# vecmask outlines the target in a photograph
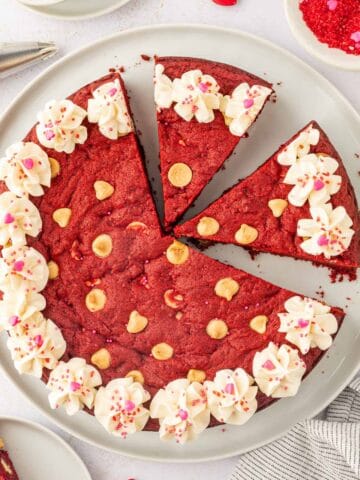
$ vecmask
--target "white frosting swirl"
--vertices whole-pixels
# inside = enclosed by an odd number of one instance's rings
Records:
[[[253,374],[256,382],[260,390],[266,395],[275,398],[294,396],[297,392],[306,369],[304,362],[300,359],[299,354],[297,349],[293,349],[287,345],[283,344],[279,348],[271,341],[268,346],[263,350],[255,354],[253,361]]]
[[[323,254],[325,258],[329,258],[340,255],[349,248],[352,238],[355,232],[350,228],[353,224],[352,220],[347,213],[344,207],[340,206],[334,209],[331,203],[310,208],[311,219],[302,219],[298,221],[297,232],[298,236],[306,238],[300,245],[303,251],[311,255],[319,255]]]
[[[10,247],[2,250],[2,258],[0,258],[0,289],[8,293],[13,292],[15,296],[18,288],[28,288],[36,292],[38,292],[44,289],[48,280],[49,271],[44,257],[38,251],[31,247],[25,246],[20,247]]]
[[[310,298],[303,298],[299,296],[293,296],[286,301],[284,305],[287,313],[278,313],[281,324],[278,332],[286,333],[286,339],[298,347],[302,354],[307,354],[311,348],[319,347],[322,350],[327,350],[331,345],[333,340],[331,335],[336,333],[338,328],[338,324],[335,316],[331,312],[330,307]]]
[[[205,388],[201,384],[197,382],[190,383],[187,379],[179,379],[169,383],[164,389],[159,390],[153,398],[150,407],[150,411],[151,417],[159,419],[160,425],[159,433],[162,440],[168,440],[175,439],[178,443],[182,444],[193,439],[204,430],[209,425],[210,419],[210,411],[207,404],[207,400]]]
[[[212,76],[204,74],[199,70],[193,70],[184,73],[180,78],[174,79],[173,86],[172,99],[175,103],[174,109],[180,117],[187,121],[191,121],[194,117],[200,123],[210,123],[215,119],[214,110],[219,110],[221,95],[219,92],[220,88],[216,81]]]
[[[311,124],[305,129],[289,144],[285,148],[281,150],[277,157],[277,161],[282,165],[289,166],[295,164],[298,159],[309,153],[312,145],[317,145],[320,138],[320,134],[319,130],[314,128]]]
[[[85,126],[81,125],[87,114],[85,110],[76,105],[71,100],[62,100],[60,101],[52,100],[45,105],[45,109],[41,112],[39,112],[37,117],[39,122],[36,128],[37,136],[41,144],[48,148],[54,149],[58,152],[64,152],[68,154],[73,152],[76,144],[83,144],[87,138],[87,130]]]
[[[265,102],[270,95],[272,91],[270,88],[259,85],[254,85],[250,87],[248,83],[244,82],[236,87],[230,96],[226,95],[222,99],[220,108],[224,116],[226,124],[228,125],[231,133],[236,136],[243,136],[244,134],[255,120],[263,107]]]
[[[16,195],[21,197],[29,194],[33,196],[40,196],[44,194],[43,186],[49,187],[51,180],[51,173],[48,155],[36,144],[32,142],[20,142],[10,146],[6,151],[5,156],[0,161],[0,179],[4,181],[8,189]]]
[[[339,166],[338,162],[334,159],[327,156],[313,154],[309,154],[302,157],[289,168],[284,180],[284,184],[295,185],[289,193],[288,198],[290,203],[295,206],[303,206],[308,199],[310,204],[312,206],[324,204],[335,194],[340,190],[342,179],[340,175],[333,175]]]
[[[88,120],[92,123],[98,123],[100,132],[106,137],[115,141],[119,137],[124,136],[132,131],[133,127],[124,96],[119,80],[117,78],[115,81],[106,83],[97,88],[93,93],[93,98],[88,100]]]
[[[129,434],[132,434],[142,430],[148,421],[150,413],[148,409],[144,408],[143,404],[150,399],[150,395],[143,387],[140,383],[134,381],[130,378],[118,378],[109,382],[106,386],[99,389],[95,400],[95,407],[94,412],[96,417],[106,430],[116,436],[120,436],[124,438]]]
[[[170,108],[173,102],[173,84],[170,78],[163,73],[165,69],[163,65],[157,64],[155,68],[154,83],[154,98],[156,106],[160,109],[163,108]]]
[[[20,198],[11,192],[5,192],[0,195],[0,246],[5,246],[11,241],[12,246],[22,246],[26,244],[26,235],[36,237],[42,229],[42,221],[39,212],[33,203],[24,197]]]
[[[45,298],[37,292],[29,291],[24,287],[14,291],[10,290],[5,292],[1,301],[0,302],[0,330],[10,330],[14,328],[18,325],[23,324],[36,313],[41,311],[45,308],[46,304]]]
[[[16,369],[22,374],[30,374],[41,379],[43,368],[52,369],[56,367],[58,360],[64,353],[66,349],[66,343],[59,328],[50,320],[46,320],[41,313],[36,313],[26,322],[26,326],[20,325],[9,331],[10,336],[7,342]]]
[[[214,381],[206,381],[204,385],[207,391],[208,403],[211,413],[219,422],[238,425],[242,425],[248,421],[257,409],[257,402],[256,397],[258,389],[256,386],[252,386],[254,382],[252,378],[240,367],[235,370],[221,370],[217,372]]]
[[[47,385],[47,389],[50,390],[49,399],[51,408],[54,409],[64,406],[68,415],[73,415],[84,408],[85,405],[89,409],[93,407],[96,394],[96,387],[102,384],[102,380],[99,372],[93,366],[86,364],[85,359],[76,357],[66,362],[61,361],[55,369],[51,373]]]

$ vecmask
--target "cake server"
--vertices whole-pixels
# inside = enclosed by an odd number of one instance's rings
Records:
[[[51,57],[57,52],[57,46],[52,42],[22,42],[10,43],[0,42],[0,78],[4,78],[8,75],[15,73],[29,66]]]

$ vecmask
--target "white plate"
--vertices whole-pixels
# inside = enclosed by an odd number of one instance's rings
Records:
[[[59,61],[29,85],[13,103],[0,122],[0,153],[10,144],[21,139],[35,121],[36,112],[52,97],[62,98],[83,85],[106,73],[109,67],[124,65],[126,69],[124,76],[128,87],[137,125],[142,134],[141,140],[145,147],[149,176],[155,178],[155,186],[159,192],[158,150],[152,80],[152,63],[140,61],[140,54],[189,55],[221,61],[240,66],[273,82],[278,94],[278,102],[268,105],[252,129],[249,139],[241,141],[235,155],[228,161],[226,170],[220,172],[198,199],[195,212],[206,205],[237,179],[249,174],[289,137],[313,118],[318,120],[328,133],[341,154],[358,193],[360,161],[354,158],[354,152],[360,152],[360,120],[354,109],[328,81],[291,54],[266,41],[242,32],[213,27],[190,25],[178,26],[171,25],[144,28],[122,32],[91,45]],[[326,268],[316,268],[309,263],[262,254],[254,262],[242,248],[233,246],[218,246],[207,250],[209,254],[280,285],[314,297],[320,285],[326,290],[325,300],[334,305],[349,305],[347,317],[334,345],[305,381],[296,397],[280,401],[255,415],[245,426],[207,429],[196,442],[182,447],[172,443],[161,443],[156,433],[143,432],[130,437],[125,441],[112,437],[91,417],[84,413],[69,418],[63,411],[50,411],[44,386],[40,381],[16,373],[5,345],[5,337],[0,344],[0,356],[3,369],[24,394],[60,426],[75,435],[97,445],[126,455],[162,461],[175,461],[188,462],[214,459],[234,455],[261,445],[283,434],[296,422],[317,413],[335,397],[356,372],[360,362],[360,323],[356,313],[360,297],[358,283],[345,281],[339,284],[330,284]]]
[[[91,480],[90,474],[81,460],[66,442],[49,430],[38,424],[33,423],[20,418],[0,416],[0,437],[4,440],[6,449],[9,453],[15,468],[20,478],[28,480],[62,480],[66,479],[77,480]]]
[[[119,8],[129,2],[131,0],[62,0],[58,3],[45,5],[35,5],[26,3],[27,0],[17,0],[30,10],[45,15],[65,20],[78,20],[96,17],[109,13]]]
[[[287,18],[290,27],[293,34],[297,40],[310,54],[326,63],[345,70],[360,70],[360,56],[350,55],[340,49],[330,48],[325,44],[320,42],[312,31],[308,27],[304,21],[299,6],[300,0],[284,0],[284,4]]]

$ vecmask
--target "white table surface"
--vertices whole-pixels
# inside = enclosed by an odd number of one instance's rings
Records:
[[[313,66],[335,84],[359,111],[360,106],[359,73],[339,71],[312,58],[293,38],[286,21],[281,0],[240,0],[237,7],[221,7],[213,4],[211,0],[134,0],[117,11],[103,17],[91,20],[75,22],[60,21],[37,15],[25,9],[14,0],[0,0],[0,41],[35,40],[55,40],[61,50],[58,57],[102,36],[127,28],[148,24],[185,22],[211,24],[241,29],[264,37],[288,49]],[[236,462],[235,458],[217,462],[191,465],[167,465],[137,461],[106,452],[86,444],[59,430],[22,397],[11,383],[0,375],[0,415],[13,415],[22,416],[50,427],[68,441],[85,461],[94,480],[169,480],[218,480],[228,478]],[[45,67],[43,63],[0,82],[0,113],[4,110],[17,93]]]

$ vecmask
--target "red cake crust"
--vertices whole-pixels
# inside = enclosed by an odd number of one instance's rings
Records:
[[[197,224],[203,216],[215,218],[219,223],[221,227],[217,234],[206,237],[207,241],[237,244],[233,236],[242,223],[255,227],[259,233],[258,238],[246,248],[253,250],[260,251],[307,260],[333,268],[347,271],[356,269],[359,265],[360,259],[360,221],[356,197],[352,186],[340,156],[325,133],[316,122],[312,121],[298,132],[273,155],[251,175],[228,190],[217,200],[195,217],[181,225],[175,228],[176,235],[204,239],[197,231]],[[277,156],[280,151],[289,144],[309,125],[320,130],[320,140],[316,146],[311,146],[310,153],[324,153],[338,161],[339,167],[336,173],[342,177],[342,188],[330,198],[334,207],[344,206],[353,222],[355,233],[350,246],[342,255],[328,259],[321,255],[314,256],[306,253],[299,247],[303,239],[296,234],[298,220],[310,217],[310,210],[308,202],[302,207],[296,207],[289,204],[280,218],[274,218],[268,206],[269,200],[276,198],[287,199],[288,194],[292,187],[282,182],[289,167],[280,165],[277,161]]]
[[[194,119],[189,122],[184,121],[173,108],[159,110],[157,115],[160,150],[160,157],[165,213],[164,223],[166,230],[179,219],[231,154],[241,138],[231,134],[224,121],[223,115],[219,111],[215,111],[215,120],[210,123],[199,123]],[[179,78],[184,73],[191,70],[200,69],[204,74],[208,74],[214,77],[218,83],[224,95],[229,95],[241,82],[247,82],[251,86],[256,84],[271,88],[271,84],[258,77],[238,68],[217,62],[192,58],[178,57],[158,57],[155,62],[165,67],[164,73],[171,79]],[[171,185],[167,176],[170,167],[176,162],[183,162],[190,166],[193,173],[193,180],[187,187],[180,189]]]
[[[2,439],[0,437],[0,480],[19,480],[19,478],[16,471],[9,454],[4,448],[4,443]]]

